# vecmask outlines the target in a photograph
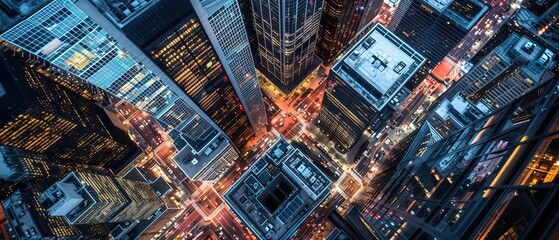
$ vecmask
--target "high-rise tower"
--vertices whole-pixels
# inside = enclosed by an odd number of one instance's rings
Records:
[[[63,217],[57,216],[50,216],[46,210],[40,205],[35,192],[27,189],[21,189],[10,195],[1,205],[8,222],[7,228],[10,239],[102,239],[106,239],[110,238],[109,231],[103,224],[83,225],[71,225],[66,222]]]
[[[239,148],[244,146],[248,140],[254,137],[255,132],[264,130],[266,121],[265,111],[246,34],[240,13],[228,14],[232,11],[240,11],[235,1],[222,2],[188,1],[142,1],[134,2],[115,0],[93,0],[94,8],[86,1],[79,1],[78,6],[99,23],[107,19],[121,31],[167,74],[170,78],[174,80],[179,86],[217,125],[223,129]],[[103,15],[96,14],[95,6]],[[216,11],[221,7],[225,7],[225,11]],[[220,25],[215,24],[215,19],[219,19]],[[226,18],[222,17],[226,13]]]
[[[401,0],[388,27],[388,28],[428,59],[423,69],[407,84],[411,88],[415,88],[432,69],[451,52],[473,27],[484,15],[488,8],[487,6],[477,0],[443,0],[439,1],[421,0]]]
[[[271,78],[274,82],[288,86],[293,84],[297,85],[302,79],[314,64],[314,55],[316,40],[322,9],[323,0],[286,0],[282,1],[264,0],[252,0],[252,5],[254,26],[257,34],[259,62],[258,64],[263,73]]]
[[[238,157],[238,153],[218,126],[164,73],[136,46],[107,20],[96,17],[97,23],[75,5],[90,4],[82,0],[76,3],[66,0],[56,0],[54,1],[26,2],[14,7],[24,7],[13,17],[3,16],[0,32],[0,38],[4,46],[31,54],[30,58],[38,63],[33,66],[54,75],[70,75],[86,83],[94,85],[154,116],[164,128],[169,130],[169,134],[173,139],[178,152],[173,158],[181,168],[191,179],[214,180],[227,170]]]
[[[50,216],[54,217],[59,216],[63,217],[68,223],[73,225],[131,221],[132,220],[140,220],[148,218],[158,209],[163,206],[163,202],[146,182],[134,181],[110,176],[91,173],[76,172],[72,172],[64,178],[50,187],[39,196],[37,198],[42,207],[46,209]]]
[[[556,238],[558,222],[556,214],[558,191],[557,183],[559,144],[557,123],[559,102],[558,81],[554,79],[543,84],[491,114],[481,118],[467,126],[452,133],[427,148],[419,158],[413,154],[404,158],[388,183],[377,196],[371,198],[363,213],[370,222],[373,229],[384,238],[421,239],[433,238],[444,239],[462,239],[466,238],[485,239],[541,239]]]
[[[45,154],[53,159],[59,159],[70,164],[80,163],[103,166],[126,159],[135,150],[135,146],[120,129],[116,129],[110,122],[100,106],[95,105],[93,101],[87,100],[78,94],[55,82],[44,74],[22,61],[8,54],[0,53],[0,109],[2,113],[0,117],[0,144],[6,146],[37,153]]]
[[[374,12],[378,12],[380,5],[378,0],[358,0],[354,1],[332,0],[324,0],[322,14],[317,38],[316,55],[322,60],[324,64],[330,64],[338,56],[340,52],[349,47],[349,42],[355,35],[364,22],[371,21]]]
[[[553,61],[555,54],[552,50],[541,47],[533,40],[528,37],[513,33],[507,40],[486,56],[475,66],[457,83],[456,87],[451,88],[450,92],[460,94],[476,105],[480,101],[491,110],[497,109],[507,104],[543,82],[548,80],[551,76],[545,74],[554,67],[555,62]]]
[[[329,86],[325,94],[317,123],[325,129],[344,148],[349,148],[359,139],[365,129],[371,126],[374,132],[382,127],[386,120],[395,110],[410,91],[403,86],[412,77],[425,62],[425,58],[380,24],[376,24],[366,35],[352,46],[349,50],[331,69],[329,80]]]
[[[206,31],[219,57],[223,64],[225,71],[229,75],[235,89],[243,105],[255,132],[260,136],[266,132],[267,116],[259,83],[256,74],[254,59],[251,53],[250,44],[240,7],[237,0],[216,1],[210,0],[191,0],[201,21],[202,25]]]

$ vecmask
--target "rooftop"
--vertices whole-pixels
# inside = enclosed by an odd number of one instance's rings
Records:
[[[388,102],[420,68],[426,59],[394,34],[380,24],[376,24],[364,37],[353,46],[343,58],[334,65],[333,70],[335,74],[345,81],[365,98],[370,101],[375,108],[380,109],[384,107]]]
[[[186,144],[180,148],[177,145],[178,142],[180,145],[180,139],[173,137],[172,131],[170,134],[173,138],[175,146],[180,150],[173,158],[175,162],[186,175],[190,179],[195,179],[203,172],[205,168],[212,164],[214,161],[218,161],[220,160],[215,158],[226,149],[230,145],[228,141],[225,137],[220,135],[217,138],[209,139],[212,140],[200,153],[194,150],[191,145]]]
[[[224,194],[224,198],[233,211],[251,230],[259,239],[291,239],[299,226],[325,199],[330,192],[331,180],[319,169],[298,149],[289,144],[285,139],[280,138],[238,181]]]
[[[34,239],[40,239],[44,237],[40,231],[41,230],[40,226],[36,223],[30,208],[29,202],[33,200],[30,195],[25,195],[19,190],[12,194],[2,203],[2,207],[10,224],[14,231],[14,232],[18,239],[27,239],[25,238]]]
[[[521,36],[515,33],[510,36],[496,51],[500,58],[511,63],[514,61],[521,61],[525,63],[521,68],[521,71],[535,81],[540,82],[545,73],[551,69],[556,64],[553,60],[555,53],[538,45],[535,41],[526,36]]]

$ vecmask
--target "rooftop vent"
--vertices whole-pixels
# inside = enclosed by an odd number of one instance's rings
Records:
[[[523,49],[526,52],[530,54],[531,54],[535,47],[534,43],[533,43],[529,41],[527,41],[524,46]]]
[[[544,52],[538,60],[538,62],[540,65],[544,65],[547,64],[550,58],[550,56],[546,53]]]

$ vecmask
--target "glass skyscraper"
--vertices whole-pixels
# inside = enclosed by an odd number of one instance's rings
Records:
[[[373,195],[362,212],[377,233],[386,238],[409,239],[425,239],[429,238],[448,239],[552,239],[553,229],[557,227],[557,199],[559,191],[557,185],[559,164],[557,157],[559,153],[558,104],[558,81],[554,79],[543,84],[498,110],[449,135],[430,146],[418,157],[412,153],[403,159],[387,184]],[[421,137],[415,141],[424,141]]]
[[[230,11],[239,9],[234,1],[224,5],[228,10],[214,12],[219,16],[225,14],[227,21],[226,25],[220,17],[220,25],[208,24],[208,16],[198,1],[154,1],[132,4],[127,1],[109,0],[105,1],[92,1],[104,15],[97,15],[85,2],[79,6],[96,21],[102,21],[105,17],[119,29],[169,76],[219,127],[223,129],[240,149],[255,135],[256,130],[262,130],[266,121],[262,98],[246,36],[240,14],[232,14],[239,19],[231,19]],[[230,33],[235,33],[238,37],[231,37]],[[199,7],[198,14],[193,7]],[[220,27],[215,32],[212,27]],[[215,33],[219,34],[216,42]],[[217,7],[212,4],[212,9]]]
[[[404,0],[400,1],[388,28],[428,59],[423,69],[418,72],[407,85],[410,89],[415,88],[434,67],[449,54],[468,33],[472,28],[484,15],[488,8],[487,6],[477,0],[447,0],[443,1],[427,0]]]
[[[321,17],[320,26],[317,37],[316,55],[322,60],[324,64],[332,63],[335,58],[344,50],[349,47],[350,41],[360,29],[364,25],[371,21],[378,11],[380,5],[378,0],[357,0],[353,1],[335,0],[324,0],[323,12]]]
[[[63,86],[41,72],[35,69],[23,60],[9,53],[0,53],[0,109],[2,113],[0,117],[0,145],[11,147],[36,153],[45,154],[51,158],[73,164],[79,163],[100,166],[107,166],[111,164],[119,163],[130,156],[137,148],[124,132],[112,125],[101,107],[97,106],[94,102]]]
[[[316,40],[322,9],[323,0],[286,0],[282,1],[268,0],[252,0],[253,19],[258,41],[259,67],[266,75],[270,76],[272,81],[288,86],[299,83],[313,65]]]
[[[218,126],[195,105],[186,94],[163,73],[154,67],[157,75],[142,64],[154,64],[147,60],[141,63],[120,45],[119,40],[128,46],[127,50],[139,52],[130,42],[118,35],[119,31],[110,29],[109,24],[101,22],[106,31],[75,5],[85,4],[83,1],[75,4],[67,0],[56,0],[48,3],[34,5],[35,13],[26,18],[15,17],[5,20],[0,38],[4,45],[11,46],[36,55],[54,65],[45,70],[57,74],[61,72],[75,76],[104,90],[154,116],[170,133],[178,152],[174,159],[185,172],[192,171],[181,164],[199,164],[200,168],[188,175],[193,179],[213,180],[226,170],[238,158],[238,154]],[[200,172],[212,168],[211,174],[205,175]]]
[[[255,66],[246,29],[243,23],[243,18],[239,4],[237,0],[214,1],[210,0],[191,0],[201,20],[201,22],[209,36],[226,71],[230,78],[247,113],[255,132],[260,136],[266,131],[267,117],[262,95],[256,73]]]

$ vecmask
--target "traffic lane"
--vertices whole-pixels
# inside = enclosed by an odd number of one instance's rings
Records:
[[[344,199],[339,193],[335,193],[335,195],[331,196],[323,205],[328,205],[325,207],[320,207],[315,210],[304,222],[298,230],[295,239],[309,239],[311,234],[314,229],[313,225],[318,225],[318,223],[323,222],[328,216],[328,215],[334,211],[337,205],[343,203]]]
[[[218,214],[218,223],[222,225],[222,226],[231,236],[235,237],[235,236],[239,238],[240,239],[244,239],[240,236],[242,236],[246,237],[245,238],[251,234],[247,231],[242,231],[245,229],[243,225],[236,221],[234,217],[227,209],[222,209]]]
[[[316,143],[311,140],[307,137],[303,138],[302,138],[308,149],[310,149],[314,155],[318,157],[319,160],[321,165],[334,175],[333,179],[337,180],[341,175],[342,174],[341,170],[343,170],[341,166],[340,166],[334,161],[326,154],[320,149],[317,147]]]
[[[300,138],[307,147],[316,155],[321,159],[324,159],[326,163],[328,168],[335,173],[336,177],[336,178],[342,175],[341,170],[343,170],[342,166],[341,166],[335,161],[322,149],[318,147],[318,143],[311,139],[306,134],[302,134]]]
[[[196,211],[191,207],[187,212],[182,218],[182,222],[179,223],[177,227],[172,233],[170,236],[173,236],[169,239],[174,239],[178,237],[181,233],[185,233],[184,235],[189,232],[202,220],[202,216]],[[183,217],[186,216],[186,218]]]
[[[317,152],[310,149],[306,146],[297,142],[295,142],[291,143],[300,149],[316,163],[315,165],[321,169],[330,179],[334,181],[338,179],[341,175],[341,173],[331,164],[327,164],[326,160],[317,154]]]
[[[131,125],[135,128],[136,131],[140,134],[143,139],[147,141],[149,145],[155,148],[161,144],[164,140],[163,138],[155,128],[144,119],[141,112],[139,112],[133,116],[130,120]]]

